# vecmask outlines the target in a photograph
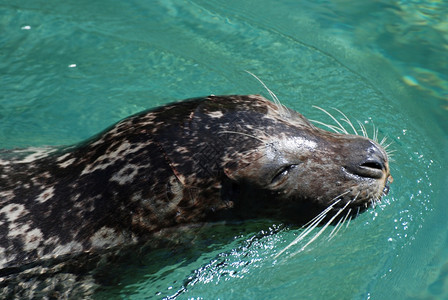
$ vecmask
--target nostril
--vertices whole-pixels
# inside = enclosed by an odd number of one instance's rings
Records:
[[[351,173],[362,177],[369,178],[379,179],[383,177],[386,168],[384,162],[377,160],[373,160],[371,159],[367,161],[358,165],[356,165],[346,166],[345,169]]]
[[[383,177],[383,174],[385,170],[385,167],[384,163],[378,160],[368,160],[363,163],[348,169],[350,171],[354,174],[362,177],[378,179]]]
[[[368,179],[381,179],[385,176],[388,166],[387,156],[381,147],[380,147],[372,141],[365,139],[360,139],[355,141],[354,141],[349,150],[352,150],[351,155],[347,156],[347,160],[344,167],[345,171],[354,175]]]
[[[364,167],[369,168],[382,170],[386,168],[385,167],[383,163],[378,161],[366,161],[365,163],[361,164],[361,167]]]

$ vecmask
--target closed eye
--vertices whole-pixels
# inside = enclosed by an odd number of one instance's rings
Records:
[[[273,178],[272,177],[271,183],[276,183],[280,182],[286,178],[289,173],[293,168],[297,167],[297,164],[291,164],[293,165],[288,165],[281,167]]]

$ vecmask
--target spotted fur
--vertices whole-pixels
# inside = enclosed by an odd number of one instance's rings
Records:
[[[87,296],[95,281],[87,270],[96,266],[103,256],[123,247],[148,241],[162,230],[180,225],[231,219],[270,218],[288,222],[304,223],[339,197],[342,205],[357,196],[351,205],[360,207],[373,199],[381,197],[389,173],[386,154],[377,143],[362,137],[330,133],[314,127],[300,114],[272,103],[261,96],[212,96],[184,101],[140,113],[125,119],[93,138],[75,147],[35,149],[3,152],[0,159],[0,287],[5,295],[19,295],[32,298],[41,293],[48,295],[49,291],[59,297],[70,297],[79,293]],[[372,170],[361,165],[372,160],[379,161],[380,170]]]

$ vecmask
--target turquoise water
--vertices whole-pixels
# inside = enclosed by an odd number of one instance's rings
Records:
[[[311,119],[332,122],[312,105],[330,109],[335,106],[353,119],[362,121],[372,133],[372,122],[379,128],[380,138],[387,136],[395,153],[391,166],[394,182],[383,204],[354,220],[329,241],[325,234],[304,251],[292,256],[298,246],[276,260],[272,258],[299,234],[301,230],[267,222],[240,225],[231,239],[218,238],[227,228],[218,226],[197,240],[197,245],[188,249],[167,249],[152,253],[141,264],[130,266],[118,275],[120,284],[103,290],[97,298],[156,299],[173,296],[182,299],[448,299],[448,178],[447,174],[448,124],[448,4],[443,1],[144,1],[0,1],[0,148],[69,144],[79,142],[132,113],[179,99],[212,94],[268,93],[244,69],[255,73],[274,91],[284,104],[298,110]]]

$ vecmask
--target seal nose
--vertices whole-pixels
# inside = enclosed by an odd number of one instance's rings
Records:
[[[352,165],[347,168],[350,172],[354,174],[362,177],[378,179],[382,178],[386,170],[387,158],[384,152],[376,145],[370,141],[369,141],[368,145],[363,150],[359,149],[361,153],[365,153],[359,157],[358,163]]]
[[[383,174],[383,172],[385,169],[384,162],[377,160],[368,160],[360,165],[357,169],[356,171],[357,175],[359,175],[365,177],[369,177],[377,179],[382,178]]]

